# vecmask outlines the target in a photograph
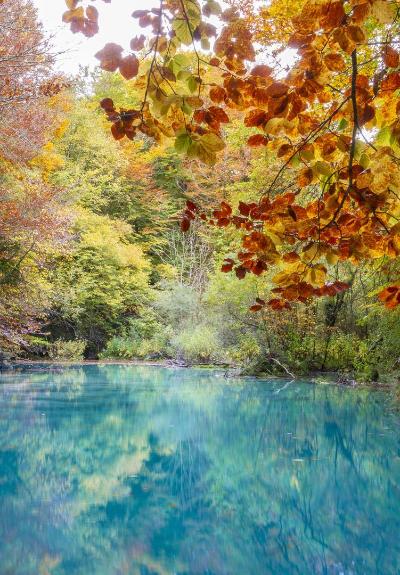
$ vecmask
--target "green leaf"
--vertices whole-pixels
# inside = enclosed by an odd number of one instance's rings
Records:
[[[322,161],[318,161],[314,164],[313,168],[316,172],[323,175],[328,176],[332,173],[332,169],[329,163]]]
[[[209,42],[208,38],[202,38],[201,41],[201,48],[206,51],[209,51],[210,49],[210,40]]]
[[[176,36],[183,44],[188,45],[192,44],[194,30],[197,28],[201,21],[201,11],[197,0],[183,0],[184,12],[180,17],[175,18],[172,24],[172,28],[175,32]]]
[[[182,104],[181,108],[184,113],[185,114],[189,116],[192,114],[193,110],[193,109],[184,99]]]
[[[370,161],[369,157],[366,153],[362,153],[359,161],[360,165],[365,169],[367,169],[369,165]]]
[[[188,79],[187,82],[188,87],[191,93],[192,92],[193,93],[197,91],[199,86],[198,79],[196,76],[191,75]]]
[[[182,67],[182,68],[190,66],[191,62],[191,61],[188,55],[184,54],[178,54],[174,56],[173,61],[175,63],[180,67]]]
[[[192,143],[192,140],[190,136],[187,132],[183,132],[183,133],[177,136],[175,140],[174,146],[176,151],[180,153],[187,153]]]
[[[200,23],[201,19],[201,12],[199,3],[195,0],[182,0],[185,7],[186,14],[188,18],[193,31]]]
[[[172,27],[175,32],[176,36],[183,44],[188,45],[192,44],[192,34],[187,22],[184,18],[177,18],[172,22]]]
[[[384,126],[378,133],[376,138],[376,142],[380,145],[390,145],[390,143],[391,131],[389,126]]]
[[[192,75],[191,72],[184,70],[182,70],[177,73],[177,80],[183,81],[187,81]]]

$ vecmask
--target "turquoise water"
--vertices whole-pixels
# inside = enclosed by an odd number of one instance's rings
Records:
[[[117,365],[80,365],[61,368],[38,367],[0,375],[0,575],[286,575],[341,574],[345,575],[400,574],[400,419],[385,393],[282,381],[226,380],[217,372]]]

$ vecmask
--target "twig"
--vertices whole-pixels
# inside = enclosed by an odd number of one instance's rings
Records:
[[[327,224],[322,227],[321,231],[329,227],[333,223],[335,222],[338,215],[342,209],[345,202],[353,186],[353,170],[355,151],[357,133],[359,129],[358,119],[356,83],[357,79],[357,54],[356,49],[351,53],[352,65],[352,72],[351,99],[353,111],[353,124],[352,137],[350,149],[348,170],[349,174],[348,186],[339,205],[336,210],[331,220]]]

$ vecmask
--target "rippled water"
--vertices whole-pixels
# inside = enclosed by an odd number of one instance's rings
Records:
[[[44,366],[0,375],[0,575],[223,575],[400,574],[400,420],[384,393],[308,384],[249,380],[226,380],[216,372],[116,365],[82,365],[59,368]]]

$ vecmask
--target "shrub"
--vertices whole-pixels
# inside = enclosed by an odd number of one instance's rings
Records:
[[[136,341],[130,338],[119,336],[115,336],[107,341],[106,347],[99,355],[99,359],[130,359],[135,357],[135,349],[137,345]]]
[[[99,355],[100,359],[135,359],[133,358],[143,359],[156,356],[164,357],[169,355],[168,336],[168,329],[163,333],[156,331],[153,336],[147,339],[143,339],[133,336],[116,336],[108,341],[106,347]]]
[[[172,339],[171,344],[175,350],[177,356],[184,359],[189,362],[207,363],[221,359],[219,352],[220,345],[216,331],[208,326],[202,325],[184,330]]]
[[[260,345],[256,337],[251,334],[246,334],[246,337],[241,337],[235,346],[231,347],[229,351],[229,358],[233,360],[236,363],[243,364],[245,365],[253,361],[259,357],[262,351]]]
[[[83,360],[84,354],[86,347],[86,342],[83,340],[64,340],[60,339],[53,342],[49,348],[49,358],[64,361]]]

